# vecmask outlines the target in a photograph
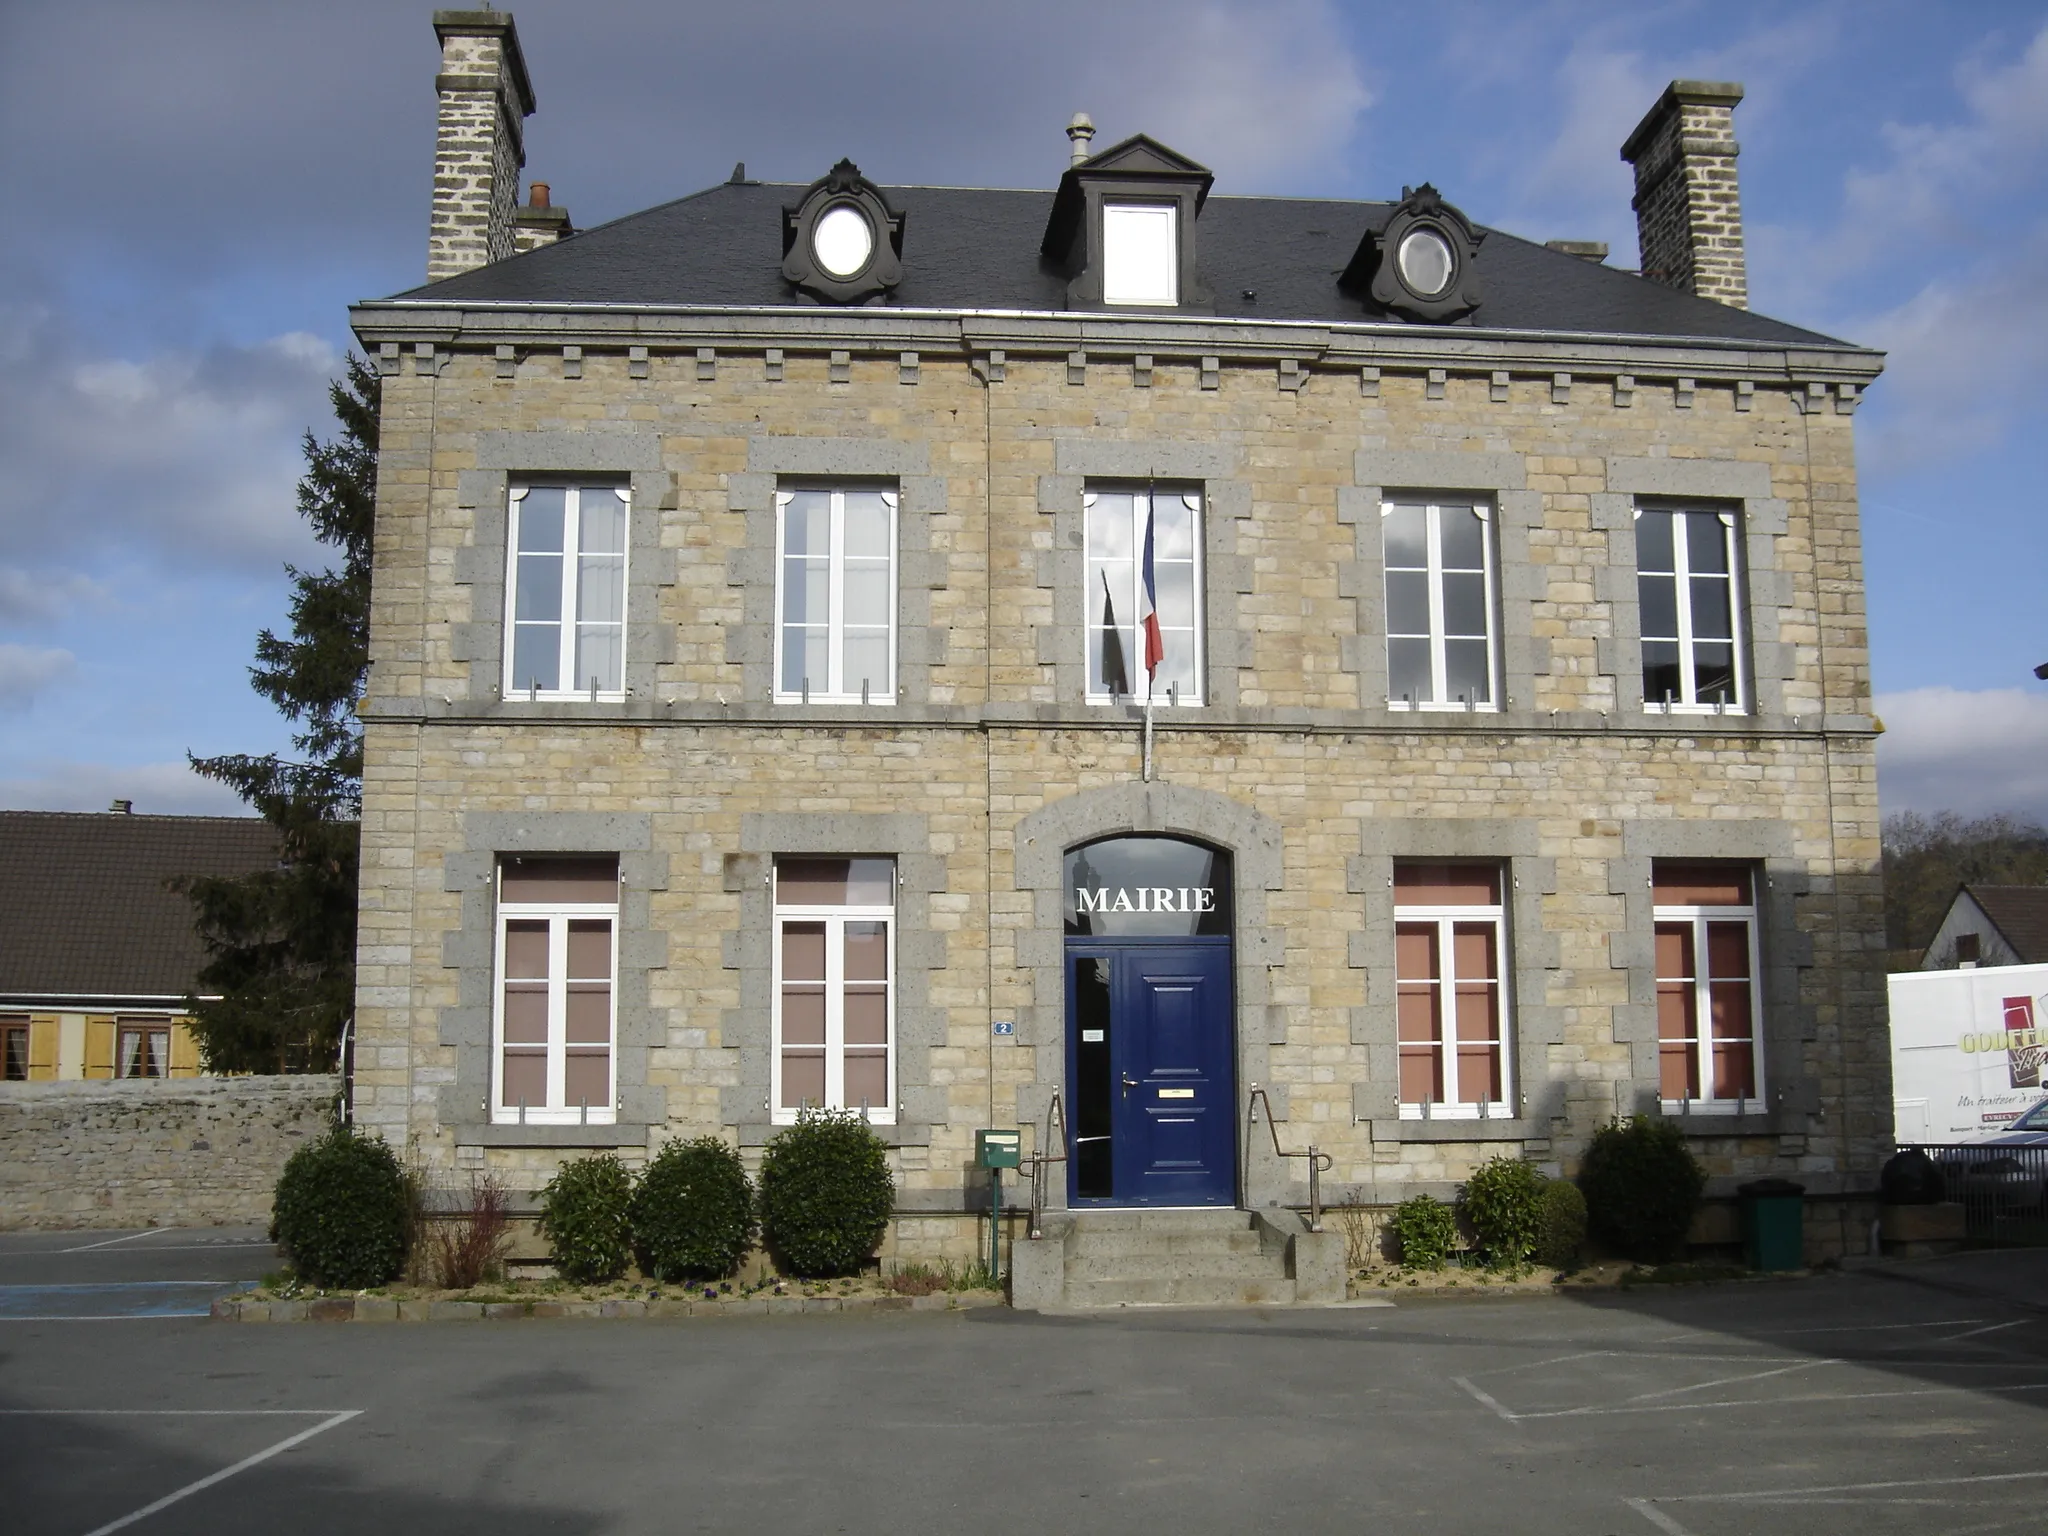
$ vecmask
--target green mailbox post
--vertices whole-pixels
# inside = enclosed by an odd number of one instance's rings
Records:
[[[1016,1130],[981,1129],[976,1132],[977,1165],[990,1171],[992,1185],[989,1254],[989,1270],[992,1281],[1000,1281],[1000,1228],[1002,1179],[1001,1171],[1006,1168],[1018,1168],[1021,1164],[1021,1133]]]

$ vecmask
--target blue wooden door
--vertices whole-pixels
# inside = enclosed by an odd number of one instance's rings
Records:
[[[1075,1203],[1132,1206],[1233,1205],[1236,1198],[1235,1086],[1229,941],[1135,941],[1068,944],[1069,1082],[1072,1086],[1074,1153],[1070,1166],[1070,1197]]]

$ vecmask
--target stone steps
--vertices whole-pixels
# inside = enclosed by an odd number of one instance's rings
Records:
[[[1271,1306],[1342,1301],[1345,1289],[1341,1235],[1309,1232],[1293,1211],[1227,1209],[1078,1211],[1048,1212],[1041,1239],[1016,1244],[1012,1251],[1012,1299],[1019,1307],[1053,1309],[1112,1308],[1122,1306]]]

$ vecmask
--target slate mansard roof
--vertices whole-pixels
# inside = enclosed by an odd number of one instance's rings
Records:
[[[539,306],[762,308],[804,305],[781,273],[783,209],[803,199],[804,185],[729,182],[394,297],[399,302]],[[1451,333],[1542,332],[1841,349],[1847,344],[1489,228],[1474,260],[1486,294],[1478,310]],[[1338,324],[1400,323],[1367,298],[1341,290],[1337,281],[1365,233],[1384,230],[1396,203],[1210,195],[1196,225],[1198,269],[1214,296],[1213,319]],[[886,186],[884,196],[905,218],[902,279],[884,307],[911,310],[1063,312],[1068,277],[1039,255],[1054,191]],[[1188,311],[1118,311],[1116,317],[1169,320]]]
[[[189,899],[166,888],[174,878],[206,874],[237,875],[275,866],[279,855],[275,829],[258,818],[24,812],[0,812],[0,941],[0,1003],[79,998],[105,1002],[182,999],[193,987],[205,957]]]

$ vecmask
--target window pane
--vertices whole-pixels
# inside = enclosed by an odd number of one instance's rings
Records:
[[[1696,999],[1695,990],[1690,982],[1660,981],[1657,990],[1659,1040],[1667,1042],[1689,1042],[1697,1039]]]
[[[1644,697],[1647,704],[1660,705],[1668,701],[1683,701],[1678,644],[1674,641],[1644,641],[1642,646],[1644,665]]]
[[[786,556],[828,556],[830,547],[830,494],[822,491],[799,491],[794,493],[784,510],[783,547]]]
[[[1485,523],[1474,510],[1468,508],[1446,507],[1439,510],[1441,565],[1446,570],[1479,571],[1484,569]]]
[[[1109,205],[1102,207],[1104,235],[1103,292],[1105,303],[1172,304],[1177,303],[1177,262],[1173,207],[1166,205]]]
[[[1402,1047],[1399,1056],[1400,1096],[1403,1103],[1444,1103],[1440,1058],[1435,1048]]]
[[[1398,924],[1396,928],[1396,956],[1397,978],[1402,981],[1435,980],[1441,973],[1438,961],[1438,927],[1433,923]]]
[[[847,635],[844,646],[843,688],[848,695],[859,695],[865,683],[871,699],[887,699],[893,695],[893,680],[889,664],[889,641],[887,633],[879,634]],[[813,692],[819,691],[818,678],[813,677]]]
[[[1753,1033],[1750,984],[1745,980],[1711,983],[1709,989],[1711,1018],[1709,1022],[1713,1038],[1718,1041],[1750,1039]]]
[[[777,902],[783,905],[822,905],[893,906],[895,875],[893,859],[859,858],[781,858],[776,862]],[[815,975],[823,977],[822,962]]]
[[[1446,677],[1445,682],[1446,702],[1469,702],[1479,704],[1491,703],[1488,673],[1488,644],[1484,639],[1472,640],[1450,640],[1445,643]]]
[[[523,920],[506,923],[504,972],[507,979],[545,979],[548,968],[548,922]],[[512,899],[509,877],[506,899]]]
[[[824,1045],[826,1029],[826,997],[821,983],[785,984],[782,992],[781,1007],[782,1040],[787,1045]]]
[[[620,629],[610,626],[597,628],[578,628],[577,654],[575,683],[579,691],[593,686],[600,691],[615,691],[619,688],[622,668],[622,633]]]
[[[1453,957],[1455,974],[1460,982],[1497,979],[1496,929],[1492,923],[1457,923],[1453,931]]]
[[[1643,572],[1657,572],[1670,573],[1674,571],[1672,529],[1673,513],[1646,510],[1637,518],[1635,526],[1639,570]]]
[[[577,1109],[585,1106],[594,1109],[610,1108],[610,1054],[608,1050],[584,1050],[570,1050],[565,1058],[564,1108]]]
[[[1386,568],[1425,568],[1427,564],[1426,541],[1426,513],[1424,508],[1413,506],[1397,506],[1382,516],[1382,527]]]
[[[1195,619],[1194,571],[1191,565],[1176,563],[1155,563],[1155,588],[1158,612],[1163,625],[1192,629]]]
[[[1428,583],[1427,573],[1418,571],[1391,571],[1387,572],[1387,630],[1390,635],[1426,635],[1430,634]]]
[[[1692,924],[1658,924],[1655,933],[1655,956],[1656,974],[1661,980],[1693,980],[1692,955]]]
[[[789,626],[784,629],[782,691],[799,695],[807,686],[812,693],[825,693],[829,677],[827,658],[827,639],[822,627]]]
[[[1200,702],[1195,684],[1193,636],[1191,632],[1168,629],[1163,636],[1165,653],[1152,684],[1152,698],[1157,699],[1175,697],[1184,702]]]
[[[599,980],[610,981],[612,959],[611,924],[607,919],[576,919],[570,921],[567,948],[568,978],[580,981]]]
[[[583,556],[580,562],[580,577],[576,608],[578,620],[593,623],[616,623],[624,621],[625,580],[624,557],[616,555]]]
[[[503,1057],[502,1103],[505,1108],[515,1109],[522,1105],[535,1109],[547,1107],[546,1081],[547,1060],[544,1052],[507,1050]]]
[[[506,985],[503,1003],[503,1039],[508,1044],[545,1045],[548,1032],[548,997],[545,983],[510,984]]]
[[[823,982],[826,977],[826,924],[820,923],[784,922],[782,932],[782,974],[785,981]],[[791,891],[791,881],[785,871],[779,895],[785,902],[811,904],[810,900]]]
[[[844,1043],[849,1046],[879,1046],[888,1044],[887,1013],[887,991],[869,988],[860,990],[848,989],[843,1001],[843,1029]]]
[[[562,614],[563,562],[561,556],[522,554],[517,561],[517,591],[515,595],[514,621],[558,622]]]
[[[572,1045],[607,1044],[611,1037],[611,987],[607,982],[577,982],[568,984],[566,1000],[566,1041]]]
[[[1714,1097],[1720,1099],[1745,1099],[1755,1097],[1756,1093],[1752,1044],[1745,1042],[1714,1045],[1712,1052],[1714,1076]]]
[[[501,896],[505,902],[532,903],[615,903],[618,898],[618,862],[616,856],[564,857],[523,857],[506,859],[501,866]]]
[[[1691,607],[1692,631],[1696,638],[1708,640],[1732,639],[1732,624],[1729,597],[1729,583],[1726,577],[1695,577],[1689,580]]]
[[[1395,702],[1435,702],[1430,678],[1429,642],[1424,639],[1390,639],[1388,643],[1389,671],[1389,698]]]
[[[847,922],[845,926],[844,957],[844,977],[848,982],[867,981],[885,981],[888,976],[888,961],[887,924],[880,922]]]
[[[1194,554],[1197,512],[1187,504],[1191,500],[1200,501],[1189,493],[1162,491],[1151,496],[1155,562],[1171,560],[1191,562]]]
[[[1456,1034],[1461,1043],[1496,1041],[1499,1035],[1498,988],[1490,983],[1461,983],[1457,983],[1455,998]]]
[[[785,1051],[781,1058],[782,1074],[781,1108],[795,1109],[807,1104],[822,1106],[825,1102],[825,1059],[822,1052],[799,1052]]]
[[[883,1051],[847,1051],[844,1061],[844,1106],[856,1110],[866,1107],[877,1112],[889,1108],[887,1084],[887,1053]]]
[[[1653,894],[1656,905],[1747,906],[1751,899],[1750,869],[1745,865],[1730,863],[1658,861],[1653,867]]]
[[[560,553],[564,548],[566,488],[537,486],[529,489],[517,503],[518,549],[521,553],[550,551]]]
[[[1688,533],[1687,542],[1688,569],[1694,573],[1728,573],[1727,529],[1716,512],[1692,512],[1685,515]]]
[[[1410,906],[1495,906],[1500,902],[1500,875],[1497,867],[1481,864],[1436,863],[1404,861],[1395,864],[1393,878],[1396,904]]]
[[[518,624],[514,632],[512,689],[517,693],[534,689],[552,691],[559,687],[560,650],[560,631],[557,625]]]
[[[1645,639],[1675,640],[1678,634],[1675,579],[1669,576],[1645,575],[1639,578],[1640,632]]]
[[[582,489],[579,494],[579,550],[585,554],[604,554],[623,556],[626,547],[627,507],[614,490],[606,486]]]
[[[1695,1099],[1699,1097],[1697,1075],[1697,1060],[1690,1045],[1681,1043],[1664,1043],[1659,1046],[1660,1096],[1667,1100]]]
[[[1489,1045],[1461,1045],[1457,1052],[1459,1102],[1467,1103],[1498,1102],[1502,1099],[1499,1049]]]
[[[1746,979],[1750,976],[1750,953],[1748,924],[1743,922],[1713,922],[1708,924],[1708,974],[1714,981]]]
[[[844,494],[843,553],[846,558],[880,558],[886,560],[893,552],[890,524],[890,509],[881,493],[850,491]]]
[[[1733,647],[1725,644],[1705,644],[1696,646],[1694,672],[1695,696],[1698,702],[1709,704],[1720,702],[1725,705],[1734,703]]]
[[[845,568],[843,580],[844,623],[850,626],[886,626],[890,621],[891,574],[886,566],[850,565]]]
[[[1438,991],[1434,985],[1403,983],[1397,990],[1397,1037],[1401,1042],[1415,1043],[1435,1041],[1442,1038],[1442,1023]]]
[[[1130,559],[1134,557],[1133,538],[1133,497],[1130,493],[1101,492],[1094,494],[1094,504],[1087,509],[1087,534],[1090,557],[1096,560]]]
[[[783,561],[782,618],[785,624],[825,623],[829,616],[829,567],[826,561],[790,556]]]
[[[1488,628],[1484,577],[1479,574],[1450,573],[1443,576],[1443,604],[1446,635],[1483,636],[1488,633]]]

